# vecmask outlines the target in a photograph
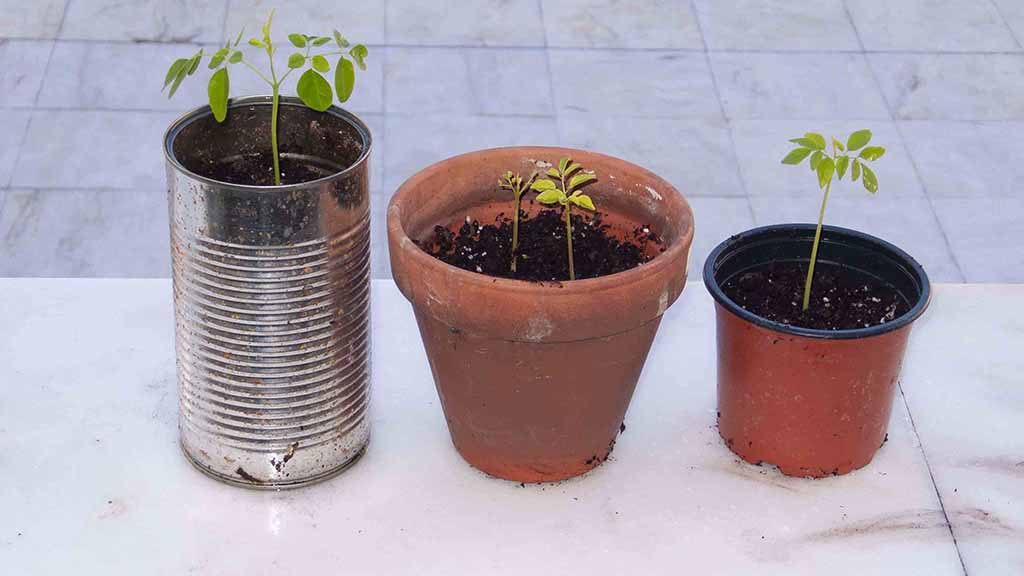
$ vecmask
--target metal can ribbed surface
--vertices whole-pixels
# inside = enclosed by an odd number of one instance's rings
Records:
[[[226,482],[252,487],[280,488],[307,484],[338,473],[362,454],[370,437],[368,413],[370,344],[369,299],[370,244],[368,162],[371,140],[364,123],[336,107],[319,114],[288,98],[282,101],[279,132],[282,156],[315,167],[324,177],[307,183],[279,186],[232,185],[199,175],[235,161],[269,141],[270,99],[259,97],[234,101],[225,124],[214,124],[208,108],[197,109],[171,126],[166,137],[179,396],[181,444],[187,457],[202,471]]]

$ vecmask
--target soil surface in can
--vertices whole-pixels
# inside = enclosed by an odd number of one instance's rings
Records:
[[[273,156],[270,152],[261,152],[204,162],[199,166],[189,166],[196,172],[208,178],[219,181],[233,184],[257,186],[274,186]],[[282,185],[297,184],[317,180],[331,175],[335,170],[316,165],[306,159],[293,158],[287,155],[280,155],[279,162]]]

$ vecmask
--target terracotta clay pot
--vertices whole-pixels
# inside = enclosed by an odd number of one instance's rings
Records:
[[[904,352],[913,322],[923,313],[930,299],[930,284],[924,269],[904,251],[882,240],[856,231],[825,226],[818,261],[861,270],[894,287],[909,304],[908,312],[884,324],[868,328],[836,331],[800,328],[771,321],[743,309],[724,294],[721,287],[733,277],[771,261],[808,261],[815,225],[793,224],[758,228],[730,238],[717,247],[707,259],[704,269],[704,283],[715,299],[717,320],[719,433],[731,450],[747,462],[775,464],[785,475],[811,477],[842,474],[867,465],[884,442]]]
[[[685,288],[687,255],[693,238],[693,214],[688,204],[670,184],[647,170],[615,158],[580,150],[540,147],[514,147],[473,152],[432,165],[406,181],[393,197],[386,214],[392,271],[398,287],[412,303],[454,445],[468,463],[493,476],[521,482],[556,481],[581,474],[603,462],[610,453],[663,314]],[[567,155],[596,172],[600,181],[587,189],[615,234],[625,237],[638,225],[647,225],[664,240],[664,250],[650,262],[618,274],[570,282],[538,283],[491,277],[458,269],[428,255],[413,242],[428,238],[436,225],[457,226],[468,217],[491,223],[498,212],[512,213],[512,195],[497,188],[498,176],[508,169],[528,175],[543,161],[555,162]]]

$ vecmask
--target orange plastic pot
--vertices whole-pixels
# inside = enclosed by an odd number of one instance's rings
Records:
[[[391,200],[386,218],[392,271],[398,287],[413,306],[454,446],[469,464],[493,476],[521,482],[557,481],[584,473],[604,461],[612,449],[663,313],[677,298],[685,286],[687,257],[693,236],[693,214],[688,204],[669,183],[647,170],[609,156],[578,150],[541,147],[514,147],[473,152],[434,164],[406,181]],[[487,276],[458,269],[432,257],[418,247],[416,241],[426,239],[437,225],[454,226],[469,217],[490,223],[499,210],[512,214],[512,196],[497,188],[498,176],[506,170],[528,174],[538,169],[538,161],[555,162],[568,155],[596,173],[601,180],[587,189],[615,232],[625,237],[639,224],[647,225],[663,238],[665,251],[637,268],[604,277],[560,283],[535,283]]]
[[[844,228],[825,227],[818,261],[859,269],[894,287],[910,305],[907,313],[886,323],[865,329],[831,331],[801,328],[770,321],[742,308],[725,295],[721,288],[731,278],[771,261],[808,261],[815,225],[793,224],[754,229],[726,240],[713,251],[704,265],[704,283],[716,301],[718,365],[719,434],[733,452],[748,462],[775,464],[786,475],[812,477],[843,474],[868,464],[884,441],[906,344],[913,322],[924,312],[930,298],[930,284],[924,269],[904,251],[880,239]]]

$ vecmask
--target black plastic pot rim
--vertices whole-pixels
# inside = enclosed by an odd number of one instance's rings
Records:
[[[815,230],[816,224],[791,223],[758,227],[737,234],[720,243],[708,256],[703,267],[703,278],[705,286],[717,303],[733,314],[757,326],[788,335],[830,340],[870,338],[898,330],[912,323],[922,314],[929,304],[931,292],[930,281],[922,266],[912,257],[897,246],[874,236],[854,230],[835,226],[823,225],[823,235],[830,233],[849,236],[878,246],[879,252],[887,252],[899,259],[901,263],[922,279],[921,294],[908,311],[892,321],[866,328],[839,330],[830,330],[799,327],[770,320],[748,311],[726,296],[715,277],[715,265],[722,253],[733,246],[765,233],[798,230]]]
[[[228,183],[207,177],[193,172],[180,163],[173,151],[173,142],[184,127],[197,120],[212,115],[212,110],[209,105],[202,105],[187,112],[170,124],[164,136],[164,149],[165,157],[174,167],[190,177],[205,184],[215,186],[221,189],[248,191],[262,191],[271,190],[281,192],[304,189],[335,179],[339,176],[356,169],[369,156],[372,146],[372,138],[369,129],[364,122],[351,112],[333,105],[324,112],[341,118],[353,126],[363,139],[364,145],[362,153],[351,165],[344,169],[315,180],[283,185],[262,186]],[[270,95],[259,95],[231,99],[228,106],[229,114],[231,110],[253,105],[271,106],[273,101]],[[282,96],[278,99],[280,106],[293,106],[306,107],[298,97]]]

